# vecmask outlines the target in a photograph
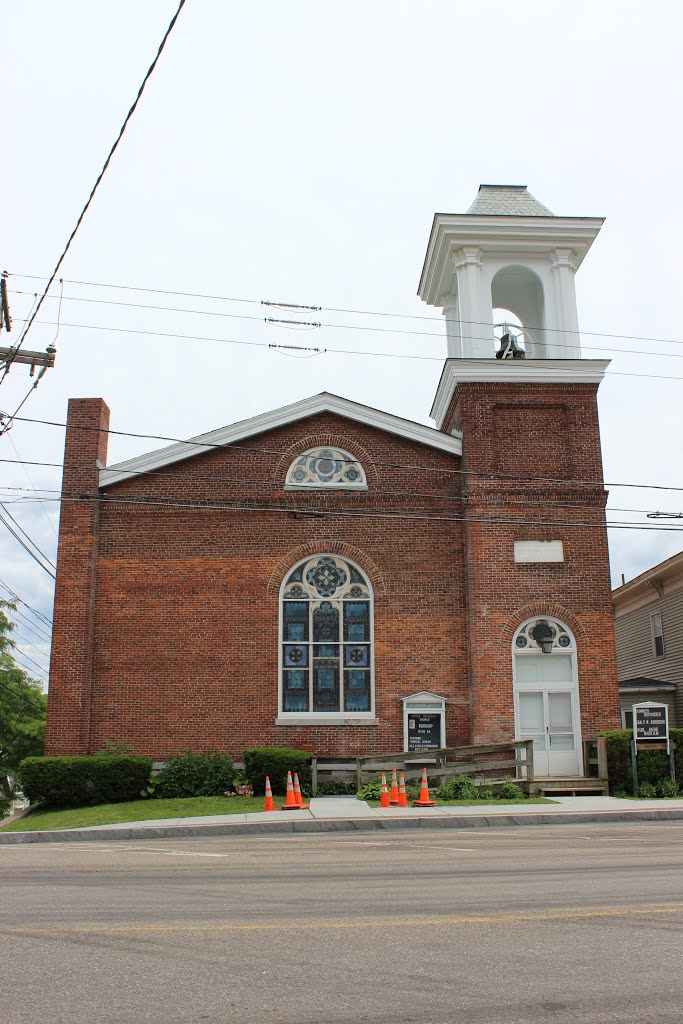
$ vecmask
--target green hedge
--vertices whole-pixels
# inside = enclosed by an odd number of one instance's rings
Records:
[[[607,738],[608,775],[611,792],[622,790],[632,793],[631,743],[633,734],[631,729],[607,730],[598,734]],[[655,786],[670,777],[669,758],[665,750],[640,750],[638,754],[637,765],[639,783],[646,783]],[[676,777],[679,783],[683,783],[683,728],[670,729],[670,737],[676,746],[675,753]]]
[[[129,801],[139,799],[141,790],[149,783],[152,764],[151,759],[143,756],[113,755],[94,755],[96,756],[30,757],[21,762],[18,774],[23,792],[32,803],[36,802],[55,807],[82,806]]]
[[[174,798],[221,795],[233,786],[236,772],[232,761],[228,756],[213,752],[199,754],[187,753],[181,756],[169,757],[161,771],[153,779],[154,796],[158,798]]]
[[[312,754],[307,751],[285,748],[251,748],[243,751],[244,773],[254,790],[254,795],[261,795],[265,788],[265,777],[269,776],[273,793],[282,795],[286,793],[287,771],[297,772],[302,791],[306,794],[310,793],[311,781],[311,768]]]

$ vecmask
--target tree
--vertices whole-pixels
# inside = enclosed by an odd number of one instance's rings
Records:
[[[44,746],[47,697],[42,691],[41,681],[32,678],[17,665],[12,655],[14,645],[10,635],[14,627],[7,613],[16,609],[13,603],[0,600],[0,818],[7,813],[15,792],[14,778],[20,763],[25,757],[42,755]]]

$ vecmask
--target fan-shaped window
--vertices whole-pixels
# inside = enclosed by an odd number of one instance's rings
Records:
[[[307,714],[325,716],[339,714],[368,717],[372,713],[373,620],[371,587],[364,575],[352,562],[329,555],[318,555],[301,563],[288,574],[282,589],[281,608],[281,708],[283,714]]]
[[[288,471],[286,479],[286,487],[303,488],[366,489],[367,485],[364,472],[359,462],[347,452],[337,448],[326,447],[309,450],[295,459]]]

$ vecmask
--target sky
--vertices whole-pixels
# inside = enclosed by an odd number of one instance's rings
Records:
[[[19,415],[64,424],[68,398],[100,396],[110,405],[112,430],[186,438],[326,390],[426,424],[447,347],[441,315],[415,295],[434,212],[466,212],[481,183],[523,184],[557,215],[606,217],[606,223],[575,278],[584,356],[613,360],[599,394],[603,456],[611,520],[668,526],[668,530],[610,529],[612,583],[630,578],[683,548],[682,522],[646,519],[646,511],[683,512],[682,444],[683,328],[680,324],[679,243],[683,230],[680,38],[683,8],[673,0],[584,2],[405,0],[252,0],[249,4],[188,0],[74,243],[23,347],[40,351],[54,341],[58,357]],[[57,261],[178,3],[174,0],[100,2],[32,0],[3,10],[3,210],[0,253],[8,278],[14,327],[0,345],[15,344],[34,298]],[[51,561],[56,562],[60,469],[0,462],[0,500]],[[53,582],[4,529],[0,533],[0,579],[39,613],[51,617]],[[61,463],[64,429],[20,420],[0,440],[0,459]],[[20,658],[35,676],[46,677],[47,644],[30,609],[21,605]],[[321,328],[287,329],[263,322],[264,316],[309,317],[261,306],[263,300],[322,306]],[[27,367],[15,365],[0,388],[0,410],[12,413],[31,385]],[[111,436],[109,463],[159,447],[156,441]],[[325,354],[268,349],[270,343],[328,348]]]

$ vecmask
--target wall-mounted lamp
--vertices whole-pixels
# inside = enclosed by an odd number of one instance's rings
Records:
[[[554,631],[547,622],[541,621],[536,624],[531,631],[531,636],[539,646],[543,654],[551,654],[553,649]]]

